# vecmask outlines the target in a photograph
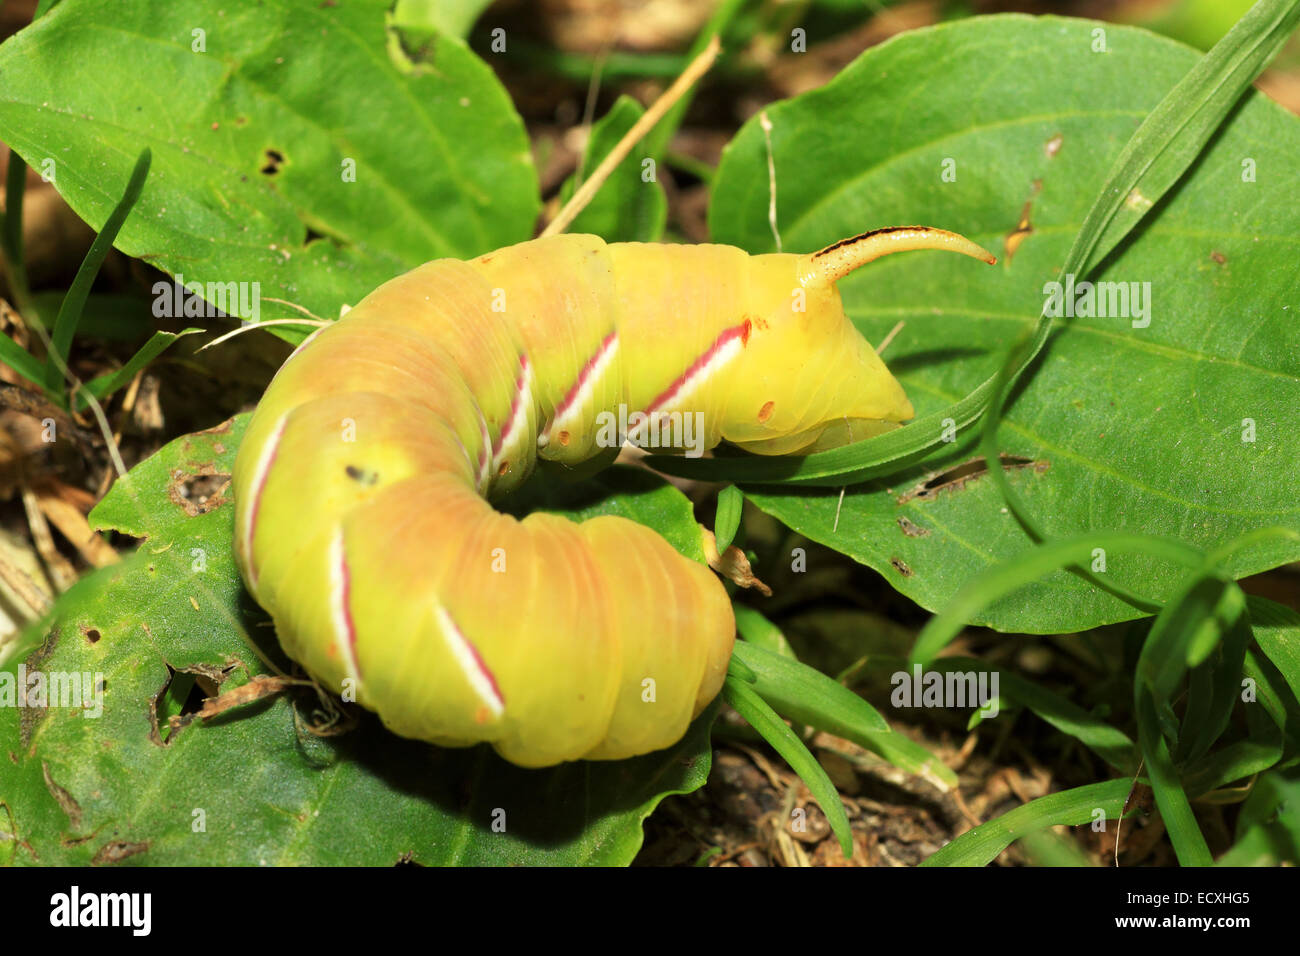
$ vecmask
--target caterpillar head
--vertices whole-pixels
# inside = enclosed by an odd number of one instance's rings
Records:
[[[751,258],[751,331],[747,342],[744,378],[732,388],[722,437],[754,453],[775,455],[821,450],[868,438],[894,428],[914,416],[913,408],[902,388],[873,348],[845,315],[836,282],[860,266],[886,254],[916,249],[947,249],[993,264],[996,258],[976,244],[955,233],[926,227],[898,227],[875,230],[834,244],[815,253],[802,255],[776,254]]]

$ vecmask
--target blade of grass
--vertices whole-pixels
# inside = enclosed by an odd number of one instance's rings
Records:
[[[1137,744],[1120,730],[1086,711],[1066,698],[1004,669],[992,667],[979,659],[953,656],[940,658],[930,664],[931,668],[941,672],[987,670],[998,674],[1000,695],[1006,700],[1023,706],[1058,730],[1082,743],[1119,772],[1131,775],[1136,772],[1138,764]]]
[[[1282,753],[1282,734],[1274,727],[1274,732],[1266,739],[1251,739],[1238,741],[1220,749],[1201,760],[1186,767],[1182,775],[1185,789],[1190,799],[1197,799],[1212,791],[1270,769],[1277,763]]]
[[[1092,867],[1096,865],[1077,844],[1074,840],[1048,829],[1041,829],[1027,834],[1017,841],[1033,865],[1041,867]]]
[[[3,258],[14,301],[24,319],[39,326],[41,321],[32,299],[27,278],[22,228],[27,164],[14,150],[10,149],[5,187],[5,211],[0,217],[0,254]]]
[[[880,713],[860,696],[814,668],[742,640],[736,644],[732,657],[748,667],[756,676],[752,689],[782,716],[856,742],[865,734],[890,732],[889,725]]]
[[[1204,756],[1228,727],[1232,711],[1239,697],[1246,649],[1251,639],[1251,629],[1248,613],[1243,613],[1224,634],[1221,642],[1208,658],[1192,670],[1189,676],[1189,689],[1177,757],[1179,763],[1185,765]]]
[[[1218,860],[1217,866],[1260,866],[1300,860],[1300,781],[1273,771],[1262,776],[1243,805],[1237,824],[1238,842]]]
[[[1281,674],[1296,699],[1300,701],[1300,614],[1285,606],[1263,598],[1250,596],[1248,600],[1248,608],[1252,619],[1254,640],[1264,655]]]
[[[1112,552],[1140,551],[1187,567],[1200,568],[1205,558],[1202,552],[1178,540],[1126,532],[1101,532],[1071,536],[1040,544],[1011,560],[990,568],[971,579],[960,589],[947,606],[929,621],[918,637],[910,658],[911,663],[928,664],[942,648],[948,644],[979,611],[1027,583],[1061,568],[1091,560],[1094,548]]]
[[[1134,694],[1140,746],[1157,805],[1180,864],[1187,866],[1206,866],[1213,859],[1191,809],[1190,800],[1172,756],[1167,737],[1172,721],[1171,699],[1190,666],[1195,666],[1245,612],[1245,599],[1236,583],[1219,578],[1213,569],[1202,569],[1192,574],[1157,617],[1143,644],[1135,670]]]
[[[957,837],[921,863],[922,867],[957,866],[986,866],[1013,842],[1032,832],[1056,825],[1080,825],[1094,822],[1098,810],[1108,820],[1119,820],[1132,785],[1131,778],[1118,778],[1037,798]]]
[[[1180,864],[1184,866],[1205,866],[1213,862],[1210,852],[1193,814],[1189,800],[1174,766],[1167,742],[1161,729],[1153,696],[1146,687],[1139,686],[1136,696],[1136,708],[1140,744],[1149,779],[1161,817]]]
[[[118,370],[93,379],[84,385],[84,389],[96,398],[103,399],[125,385],[143,368],[164,351],[174,342],[184,336],[204,332],[198,328],[188,328],[178,333],[156,331],[144,345]],[[86,404],[78,397],[74,398],[73,411],[80,411]]]
[[[140,195],[151,164],[151,150],[146,147],[137,159],[124,193],[93,242],[64,300],[54,324],[45,372],[45,386],[52,391],[60,391],[73,337],[92,284],[119,231]]]
[[[739,634],[750,644],[791,659],[797,659],[795,652],[779,628],[758,611],[743,605],[734,605],[733,610]]]
[[[44,387],[44,364],[7,336],[0,338],[0,361],[22,377],[32,382],[39,387]]]
[[[825,771],[800,740],[770,707],[744,682],[728,675],[724,683],[724,695],[727,701],[782,757],[802,780],[822,808],[846,858],[851,858],[853,849],[852,838],[847,814],[836,790]]]

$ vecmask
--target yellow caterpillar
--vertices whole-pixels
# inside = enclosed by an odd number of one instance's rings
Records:
[[[555,236],[522,243],[468,261],[436,260],[383,284],[337,322],[311,335],[280,369],[252,418],[235,466],[236,554],[247,588],[273,617],[283,649],[328,689],[351,693],[398,734],[452,747],[486,741],[516,765],[535,767],[576,759],[620,759],[673,745],[722,685],[735,637],[727,592],[706,567],[681,556],[650,528],[610,515],[578,523],[538,512],[521,521],[496,512],[486,500],[518,488],[540,457],[572,465],[616,452],[618,443],[691,417],[703,448],[726,440],[757,454],[787,454],[868,437],[912,417],[912,407],[897,381],[844,314],[834,282],[865,262],[893,251],[939,247],[993,262],[988,252],[957,234],[917,226],[864,233],[812,254],[751,255],[724,245],[608,244],[590,235]],[[633,422],[632,433],[609,440],[611,420]]]

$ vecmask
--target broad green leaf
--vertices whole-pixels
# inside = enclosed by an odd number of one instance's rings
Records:
[[[614,170],[590,202],[567,229],[569,233],[591,233],[610,241],[657,241],[662,237],[667,215],[667,200],[653,164],[658,161],[635,146],[632,151]],[[565,181],[560,197],[566,202],[645,112],[633,98],[624,95],[619,97],[606,115],[593,125],[579,173]],[[649,169],[650,180],[645,179]]]
[[[1132,779],[1119,778],[1101,783],[1084,786],[1038,798],[959,836],[921,863],[926,867],[949,866],[984,866],[991,862],[1010,844],[1032,832],[1052,826],[1089,824],[1100,817],[1108,821],[1118,820],[1124,811],[1124,805],[1133,787]]]
[[[304,687],[201,721],[186,719],[168,735],[164,717],[176,701],[163,698],[164,728],[151,715],[173,672],[229,690],[269,673],[268,660],[287,668],[264,615],[245,594],[230,553],[234,512],[219,478],[228,474],[248,417],[241,416],[215,429],[177,439],[118,482],[92,514],[92,523],[145,539],[122,563],[87,576],[60,600],[48,625],[31,631],[0,668],[0,694],[21,667],[50,674],[87,673],[105,684],[100,717],[74,707],[0,707],[0,754],[8,754],[0,794],[0,836],[0,862],[80,865],[116,860],[157,865],[392,864],[403,858],[426,864],[627,864],[642,841],[641,823],[664,796],[702,787],[710,766],[709,732],[717,707],[703,714],[673,748],[628,761],[571,763],[546,772],[517,769],[486,749],[443,750],[395,737],[369,713],[338,736],[316,737],[306,726],[319,720],[320,700]],[[191,484],[204,479],[216,485],[202,505]],[[637,496],[628,496],[619,510],[635,515]]]
[[[96,229],[103,225],[141,148],[152,148],[154,164],[138,205],[118,238],[117,248],[194,283],[259,282],[262,318],[299,315],[266,299],[284,298],[328,319],[393,275],[439,256],[468,257],[530,237],[538,207],[537,184],[523,124],[491,70],[457,40],[437,36],[414,68],[386,37],[386,0],[322,4],[276,0],[238,6],[216,0],[66,0],[0,47],[0,138],[38,169],[52,159],[54,185],[73,209]],[[297,341],[304,330],[278,328],[285,338]]]
[[[1085,21],[1009,16],[971,20],[908,33],[869,51],[826,87],[768,109],[777,179],[777,219],[785,250],[807,251],[872,227],[919,222],[961,231],[1003,256],[996,269],[938,253],[916,253],[875,262],[841,283],[847,310],[870,340],[879,341],[899,320],[906,323],[885,354],[925,421],[988,380],[1019,333],[1034,320],[1110,169],[1139,123],[1198,62],[1194,52],[1143,31]],[[1300,397],[1300,301],[1290,268],[1300,215],[1291,197],[1300,147],[1300,123],[1254,91],[1232,114],[1190,171],[1104,261],[1092,279],[1138,284],[1145,308],[1125,317],[1062,318],[1000,429],[1001,450],[1019,463],[1010,482],[1053,536],[1101,527],[1176,535],[1202,547],[1262,525],[1300,525],[1300,473],[1287,464],[1300,457],[1300,432],[1285,425]],[[940,606],[973,570],[1022,551],[1029,540],[978,468],[952,473],[976,455],[974,434],[957,420],[955,441],[922,463],[847,490],[836,527],[837,491],[746,488],[750,500],[800,532],[881,571],[893,585],[929,609]],[[715,240],[769,252],[767,146],[757,122],[750,122],[727,149],[716,180],[710,221]],[[1063,570],[991,609],[975,623],[1032,632],[1074,630],[1137,616],[1130,606]],[[1178,579],[1153,558],[1139,556],[1113,578],[1159,601],[1171,595]],[[1274,539],[1236,553],[1227,569],[1238,577],[1300,556],[1300,546]],[[1031,231],[1008,260],[1004,243],[1028,202]],[[1104,30],[1106,52],[1094,51],[1096,29]]]

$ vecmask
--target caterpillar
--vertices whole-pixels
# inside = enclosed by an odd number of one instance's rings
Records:
[[[506,760],[530,768],[579,759],[621,759],[673,745],[721,688],[736,633],[728,593],[708,568],[681,555],[653,530],[627,519],[605,515],[579,523],[541,512],[519,519],[497,512],[489,502],[521,486],[540,458],[569,466],[611,460],[622,438],[601,441],[599,424],[622,408],[644,413],[638,421],[693,415],[707,449],[724,439],[755,454],[778,455],[843,444],[898,426],[914,414],[903,389],[843,311],[835,281],[882,254],[913,249],[947,249],[992,263],[995,257],[956,233],[919,226],[866,232],[811,254],[753,254],[725,245],[608,243],[588,234],[534,239],[469,260],[437,259],[381,285],[341,318],[306,338],[278,370],[251,419],[234,468],[235,556],[248,591],[271,614],[282,649],[320,683],[372,710],[395,733],[449,747],[489,742]]]

